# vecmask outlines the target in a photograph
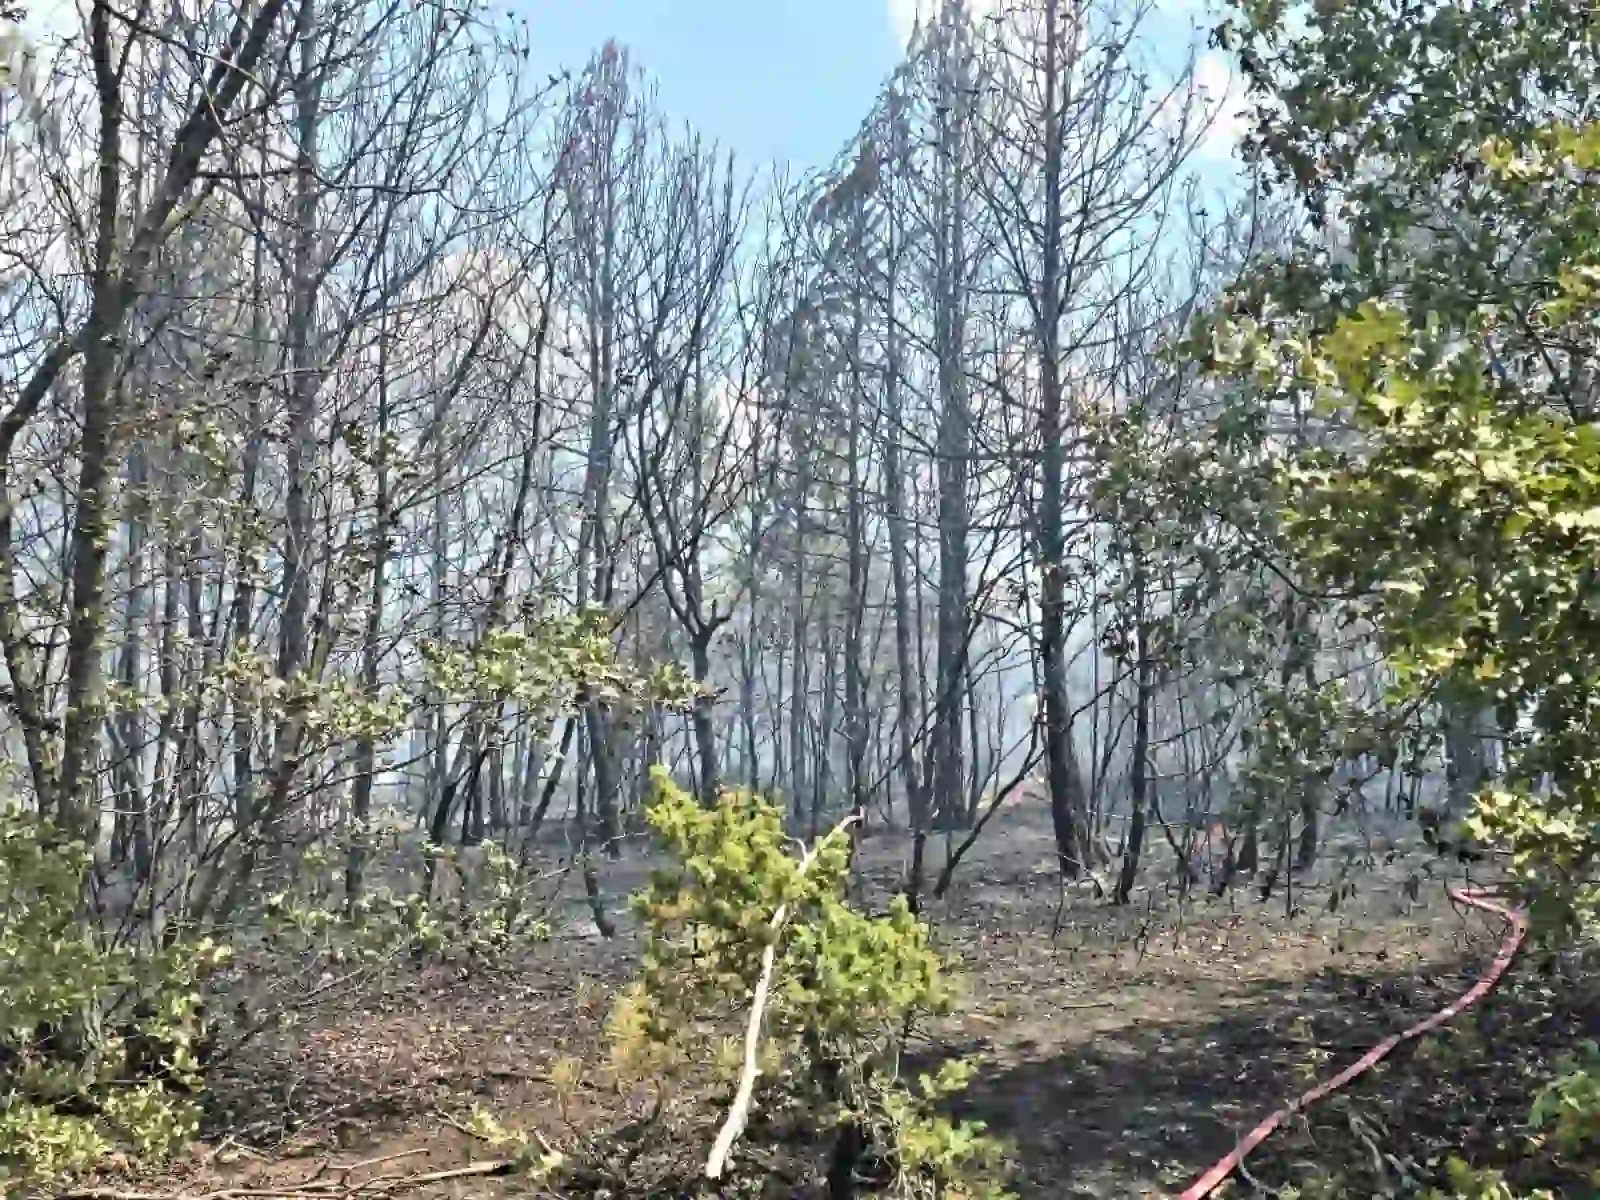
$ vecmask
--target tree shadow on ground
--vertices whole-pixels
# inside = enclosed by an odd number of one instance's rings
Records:
[[[978,1075],[960,1114],[982,1119],[1015,1147],[1019,1171],[1016,1188],[1024,1197],[1123,1197],[1171,1195],[1237,1144],[1237,1139],[1276,1107],[1351,1063],[1379,1040],[1436,1011],[1471,985],[1476,967],[1435,973],[1352,976],[1328,971],[1297,984],[1260,985],[1215,1019],[1132,1021],[1064,1054],[1022,1041]],[[1529,1156],[1524,1126],[1534,1095],[1564,1055],[1600,1033],[1600,989],[1572,974],[1525,959],[1500,989],[1442,1033],[1401,1046],[1378,1068],[1280,1131],[1246,1161],[1250,1178],[1270,1189],[1320,1176],[1337,1184],[1337,1196],[1406,1196],[1435,1181],[1448,1154],[1504,1170],[1521,1187],[1549,1187],[1562,1197],[1594,1194],[1588,1171],[1546,1152]]]

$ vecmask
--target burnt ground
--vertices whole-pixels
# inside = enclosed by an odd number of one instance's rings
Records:
[[[1158,884],[1116,910],[1083,885],[1061,893],[1043,820],[1006,815],[963,863],[951,894],[926,912],[964,978],[959,1010],[923,1033],[921,1057],[955,1051],[984,1063],[959,1111],[986,1121],[1015,1147],[1016,1191],[1023,1197],[1154,1197],[1174,1195],[1272,1108],[1355,1059],[1375,1042],[1449,1003],[1492,961],[1503,931],[1485,915],[1454,910],[1444,895],[1445,869],[1418,850],[1350,877],[1356,889],[1332,912],[1328,901],[1343,850],[1331,845],[1321,872],[1262,904],[1254,888],[1178,901]],[[596,1083],[557,1088],[564,1061],[604,1062],[604,1019],[616,990],[627,980],[639,944],[628,926],[611,942],[596,937],[576,881],[554,901],[555,935],[509,972],[429,968],[317,1013],[305,1026],[254,1043],[218,1073],[209,1121],[218,1132],[150,1190],[195,1192],[218,1186],[284,1186],[358,1160],[396,1157],[367,1171],[448,1171],[489,1153],[458,1128],[476,1104],[571,1148],[616,1121],[629,1102]],[[1585,1038],[1600,1038],[1600,993],[1580,972],[1530,950],[1488,1002],[1440,1034],[1402,1048],[1377,1070],[1272,1136],[1226,1195],[1269,1195],[1293,1182],[1303,1195],[1410,1196],[1436,1180],[1448,1154],[1508,1169],[1518,1185],[1552,1187],[1559,1197],[1600,1195],[1579,1169],[1548,1150],[1530,1155],[1526,1115],[1541,1080]],[[869,898],[900,877],[905,839],[884,833],[863,843],[862,866]],[[649,864],[638,850],[606,869],[605,888],[615,898],[642,880]],[[448,1195],[517,1191],[518,1181],[465,1177],[438,1185]],[[773,1194],[796,1195],[798,1185],[775,1184]]]

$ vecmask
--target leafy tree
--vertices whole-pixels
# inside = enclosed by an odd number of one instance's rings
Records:
[[[1294,397],[1326,415],[1334,434],[1277,461],[1285,541],[1309,586],[1346,597],[1351,612],[1375,627],[1402,699],[1440,695],[1470,707],[1492,706],[1506,735],[1505,775],[1480,793],[1468,828],[1502,853],[1546,934],[1592,937],[1600,910],[1600,884],[1594,869],[1600,838],[1600,658],[1595,652],[1600,590],[1600,428],[1496,366],[1506,326],[1544,331],[1589,322],[1594,314],[1593,253],[1564,224],[1586,225],[1596,210],[1591,174],[1600,164],[1600,127],[1555,125],[1519,143],[1490,138],[1479,151],[1488,185],[1517,193],[1540,192],[1554,242],[1572,246],[1547,294],[1533,310],[1487,303],[1457,325],[1435,316],[1418,325],[1400,305],[1372,299],[1327,325],[1299,312],[1226,315],[1211,332],[1211,362],[1250,383],[1258,397]],[[1458,1171],[1454,1184],[1490,1196],[1507,1194],[1499,1179]],[[1564,1095],[1586,1094],[1567,1077]]]
[[[1600,660],[1594,652],[1600,609],[1600,428],[1595,424],[1596,290],[1600,132],[1594,121],[1600,27],[1593,6],[1541,1],[1479,7],[1352,0],[1295,9],[1240,0],[1218,39],[1237,50],[1259,100],[1249,149],[1301,202],[1324,239],[1256,274],[1197,338],[1199,353],[1235,387],[1231,427],[1249,427],[1282,513],[1282,544],[1307,590],[1336,599],[1350,620],[1371,623],[1402,703],[1438,702],[1448,718],[1490,709],[1505,745],[1502,775],[1478,789],[1468,829],[1498,852],[1547,936],[1592,938],[1600,895],[1594,865],[1600,841]],[[1580,1065],[1552,1086],[1534,1116],[1562,1110],[1568,1130],[1591,1115],[1592,1075]],[[1316,438],[1297,448],[1272,439],[1269,417],[1289,410],[1316,414]],[[1504,1179],[1453,1162],[1448,1183],[1460,1195],[1510,1197]]]
[[[1283,6],[1240,3],[1218,37],[1236,49],[1260,99],[1249,147],[1300,200],[1325,237],[1320,247],[1267,267],[1236,292],[1220,325],[1202,330],[1200,355],[1246,386],[1227,421],[1279,462],[1284,544],[1321,592],[1352,599],[1352,616],[1374,622],[1403,697],[1440,699],[1448,713],[1493,708],[1508,749],[1505,785],[1481,797],[1478,825],[1510,838],[1514,863],[1558,922],[1581,921],[1589,908],[1585,762],[1591,753],[1581,649],[1591,569],[1584,514],[1591,504],[1594,333],[1591,273],[1598,219],[1591,179],[1597,144],[1591,126],[1569,120],[1594,110],[1598,25],[1587,7],[1545,2],[1475,9],[1429,4],[1417,11],[1357,2],[1319,5],[1292,18]],[[1272,416],[1291,412],[1312,414],[1317,426],[1304,451],[1272,436]]]

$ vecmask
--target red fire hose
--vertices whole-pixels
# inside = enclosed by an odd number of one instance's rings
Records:
[[[1292,1116],[1307,1109],[1370,1070],[1403,1043],[1438,1029],[1487,995],[1499,982],[1523,943],[1527,930],[1526,912],[1497,903],[1485,890],[1451,888],[1448,893],[1455,902],[1499,916],[1508,926],[1497,957],[1488,971],[1466,992],[1453,1003],[1410,1028],[1386,1038],[1349,1067],[1295,1099],[1264,1119],[1241,1140],[1235,1149],[1209,1169],[1182,1193],[1178,1200],[1204,1200],[1240,1166],[1245,1156]]]

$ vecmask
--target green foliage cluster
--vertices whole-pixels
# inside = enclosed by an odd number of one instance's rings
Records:
[[[419,857],[427,867],[420,876],[383,878],[367,884],[353,900],[346,892],[342,875],[347,849],[336,840],[314,843],[297,855],[293,876],[238,914],[232,939],[241,951],[239,991],[274,996],[273,1006],[251,1011],[251,1024],[258,1029],[290,1030],[320,994],[374,984],[398,971],[441,962],[470,971],[492,971],[515,961],[521,953],[550,937],[549,922],[528,907],[528,861],[492,838],[471,848],[414,841],[410,822],[392,814],[372,820],[358,834],[367,855],[381,861]]]
[[[1475,1169],[1460,1158],[1450,1158],[1446,1164],[1446,1174],[1450,1192],[1432,1189],[1423,1194],[1422,1200],[1555,1200],[1554,1194],[1544,1189],[1520,1195],[1513,1191],[1500,1171]]]
[[[1582,1153],[1600,1146],[1600,1048],[1591,1042],[1585,1044],[1578,1055],[1573,1057],[1558,1076],[1542,1091],[1535,1104],[1529,1122],[1532,1128],[1560,1150],[1571,1153]]]
[[[1327,335],[1309,337],[1288,322],[1272,328],[1244,320],[1231,325],[1220,359],[1276,389],[1301,388],[1329,413],[1338,413],[1361,437],[1305,450],[1283,463],[1286,540],[1309,575],[1325,587],[1342,590],[1378,630],[1402,695],[1450,694],[1473,706],[1493,705],[1508,736],[1505,776],[1480,798],[1472,832],[1501,846],[1547,920],[1578,931],[1592,924],[1600,897],[1592,867],[1600,839],[1600,656],[1592,652],[1600,609],[1600,429],[1549,411],[1521,411],[1504,400],[1477,341],[1411,326],[1400,311],[1374,302],[1339,320]]]
[[[1091,426],[1099,469],[1092,496],[1110,531],[1104,548],[1128,583],[1098,598],[1111,612],[1103,642],[1110,655],[1134,663],[1136,624],[1155,685],[1182,678],[1194,688],[1194,716],[1211,727],[1218,745],[1232,743],[1241,753],[1229,782],[1226,812],[1229,829],[1250,832],[1237,848],[1251,847],[1259,830],[1285,855],[1310,797],[1315,813],[1334,790],[1337,768],[1356,755],[1369,754],[1383,762],[1395,762],[1403,739],[1389,708],[1362,695],[1345,670],[1318,673],[1336,631],[1325,601],[1288,586],[1278,572],[1262,567],[1284,544],[1284,495],[1274,467],[1281,451],[1267,444],[1260,411],[1242,402],[1215,406],[1215,421],[1200,427],[1191,414],[1206,410],[1203,394],[1181,416],[1133,406],[1124,413],[1100,414]],[[1172,368],[1178,386],[1202,394],[1205,380],[1193,378],[1191,357],[1220,365],[1209,326],[1199,342],[1177,345]],[[1139,572],[1151,598],[1129,603],[1140,589]]]
[[[526,865],[503,844],[491,838],[477,845],[470,865],[461,847],[421,844],[420,854],[453,882],[429,897],[418,884],[369,886],[350,904],[336,881],[337,856],[329,846],[312,846],[300,855],[298,886],[271,893],[262,900],[259,929],[275,960],[302,958],[351,969],[378,967],[400,960],[457,961],[482,967],[503,963],[528,946],[548,939],[549,923],[524,907]],[[368,848],[399,841],[404,832],[399,827],[375,828],[366,832]]]
[[[607,615],[595,609],[581,614],[529,617],[524,628],[494,628],[470,645],[430,643],[423,647],[427,680],[441,693],[461,701],[517,701],[533,712],[552,713],[573,702],[580,693],[603,704],[658,704],[676,707],[690,702],[695,687],[677,664],[668,662],[648,674],[616,659]]]
[[[799,1106],[818,1128],[835,1127],[842,1137],[861,1139],[859,1165],[875,1164],[881,1189],[896,1196],[1000,1200],[1003,1152],[978,1122],[950,1120],[935,1105],[966,1087],[972,1067],[957,1061],[907,1087],[899,1069],[901,1043],[913,1017],[945,1008],[952,997],[946,966],[902,897],[882,917],[864,916],[843,899],[850,858],[850,831],[839,827],[809,848],[794,852],[779,809],[760,798],[729,792],[707,810],[657,769],[648,819],[677,862],[673,869],[659,871],[634,903],[649,932],[641,978],[623,996],[612,1016],[616,1066],[623,1074],[659,1079],[712,1062],[730,1079],[738,1073],[743,1051],[728,1030],[742,1027],[770,951],[773,965],[761,1052],[761,1103]]]
[[[1570,207],[1544,190],[1545,180],[1485,179],[1484,146],[1531,147],[1575,114],[1593,114],[1600,91],[1600,14],[1588,0],[1535,0],[1473,5],[1434,0],[1398,5],[1386,0],[1325,0],[1292,6],[1281,0],[1234,0],[1218,41],[1235,52],[1256,103],[1245,150],[1335,238],[1305,240],[1294,257],[1265,268],[1261,281],[1271,296],[1301,313],[1348,314],[1366,300],[1384,297],[1401,306],[1414,326],[1435,319],[1456,330],[1469,327],[1483,307],[1526,312],[1563,265],[1580,259],[1595,228],[1591,206]],[[1500,365],[1518,376],[1527,396],[1546,395],[1563,403],[1574,389],[1568,372],[1541,370],[1582,345],[1561,346],[1536,324],[1505,322],[1493,335]],[[1561,186],[1582,187],[1582,177],[1572,172]]]
[[[202,1073],[195,1049],[202,1036],[202,979],[226,959],[224,949],[206,940],[157,950],[110,946],[93,921],[83,919],[89,853],[32,813],[0,808],[0,1183],[7,1191],[44,1188],[89,1167],[120,1146],[147,1158],[162,1156],[191,1138],[198,1127],[198,1109],[189,1094]],[[161,1062],[148,1063],[150,1048],[158,1048]]]
[[[1590,123],[1600,97],[1600,9],[1570,0],[1468,6],[1437,0],[1397,7],[1382,0],[1323,0],[1293,7],[1278,0],[1235,0],[1218,40],[1237,55],[1257,103],[1246,149],[1330,237],[1303,240],[1294,255],[1258,266],[1193,340],[1196,356],[1217,371],[1230,397],[1212,432],[1229,453],[1257,456],[1260,499],[1278,516],[1272,545],[1308,591],[1331,599],[1344,619],[1376,630],[1399,709],[1492,710],[1504,739],[1501,774],[1479,794],[1469,826],[1524,889],[1542,935],[1593,939],[1600,905],[1600,441],[1594,364],[1600,352],[1600,128]],[[1577,1061],[1542,1093],[1529,1122],[1546,1152],[1584,1152],[1600,1099],[1593,1062]],[[1506,1178],[1454,1161],[1442,1185],[1465,1200],[1512,1200]],[[1307,438],[1281,435],[1288,417]]]
[[[1595,319],[1600,303],[1591,275],[1600,245],[1577,236],[1549,238],[1574,251],[1532,307],[1480,303],[1468,320],[1414,319],[1402,304],[1372,298],[1333,318],[1256,303],[1253,312],[1229,311],[1209,332],[1209,362],[1248,386],[1257,403],[1304,405],[1328,423],[1329,436],[1282,454],[1274,473],[1282,511],[1281,539],[1310,587],[1344,597],[1349,614],[1376,629],[1400,701],[1451,700],[1470,709],[1493,708],[1505,736],[1504,774],[1480,794],[1468,830],[1500,851],[1546,935],[1592,937],[1600,915],[1600,640],[1600,427],[1505,369],[1500,348],[1526,338],[1530,324],[1549,334]],[[1542,178],[1574,204],[1560,211],[1586,229],[1596,209],[1593,187],[1572,190],[1600,160],[1600,136],[1570,129],[1550,129],[1520,147],[1495,139],[1481,149],[1482,179],[1522,192]],[[1552,1088],[1564,1141],[1595,1112],[1594,1076],[1585,1069],[1568,1074]],[[1457,1164],[1450,1183],[1463,1197],[1510,1197],[1504,1179]],[[1547,223],[1559,228],[1568,218],[1552,209]]]

